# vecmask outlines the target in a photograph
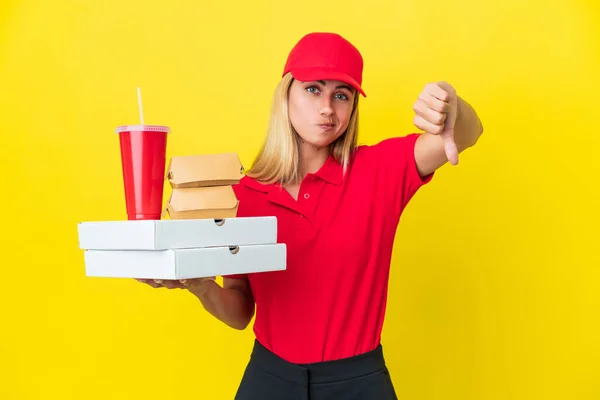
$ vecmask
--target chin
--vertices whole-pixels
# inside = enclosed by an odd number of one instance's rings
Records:
[[[304,137],[302,138],[305,143],[313,147],[318,148],[323,148],[327,147],[333,143],[340,135],[327,133],[328,134],[315,134],[308,137]]]
[[[323,148],[328,147],[334,141],[328,138],[311,138],[311,140],[305,140],[305,143],[315,148]]]

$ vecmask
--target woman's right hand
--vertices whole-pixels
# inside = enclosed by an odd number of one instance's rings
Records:
[[[176,280],[141,279],[135,279],[139,282],[147,284],[154,288],[181,289],[186,289],[198,296],[202,295],[212,286],[216,284],[215,279],[217,277],[207,277],[203,278]]]
[[[182,289],[186,289],[197,297],[205,309],[215,317],[233,328],[241,330],[246,328],[254,315],[255,307],[253,295],[248,278],[243,279],[223,278],[223,288],[215,281],[216,277],[201,278],[180,280],[169,280],[137,279],[137,281],[145,283],[154,288]]]

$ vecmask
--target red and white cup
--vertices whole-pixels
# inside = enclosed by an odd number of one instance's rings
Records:
[[[157,220],[161,219],[163,193],[166,164],[166,155],[167,137],[170,132],[170,128],[165,126],[149,125],[118,126],[116,131],[119,135],[126,208],[128,220]]]

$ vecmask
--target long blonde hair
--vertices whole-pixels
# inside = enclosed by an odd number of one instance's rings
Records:
[[[270,120],[266,138],[251,168],[245,174],[265,184],[279,183],[283,186],[300,182],[299,170],[299,148],[298,144],[299,138],[290,121],[288,111],[289,90],[294,79],[290,73],[284,76],[275,89],[271,110]],[[342,166],[345,174],[348,166],[351,154],[357,144],[358,126],[358,103],[359,93],[357,92],[354,97],[353,108],[347,129],[338,139],[330,145],[331,154]]]

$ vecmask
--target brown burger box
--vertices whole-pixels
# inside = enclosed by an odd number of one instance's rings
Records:
[[[216,154],[204,154],[180,156],[172,156],[167,169],[167,178],[170,184],[172,192],[165,210],[170,219],[204,219],[208,218],[219,219],[232,218],[236,217],[239,202],[234,193],[232,185],[237,184],[243,176],[243,168],[237,153],[220,153]]]

